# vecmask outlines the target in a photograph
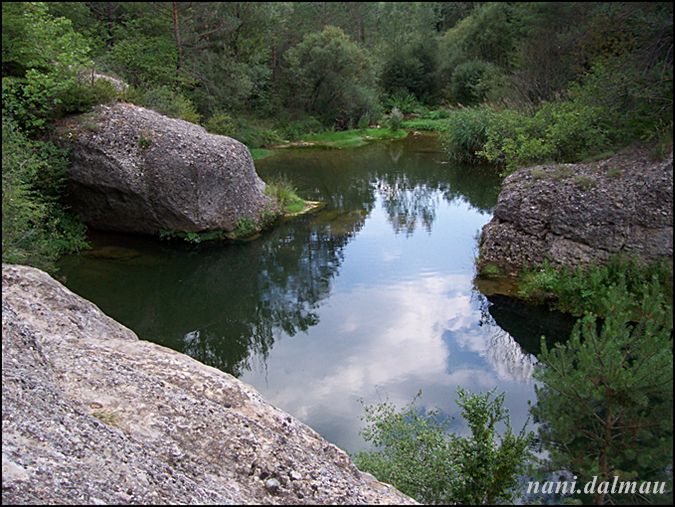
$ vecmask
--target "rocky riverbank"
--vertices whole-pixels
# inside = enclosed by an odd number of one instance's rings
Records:
[[[647,150],[632,148],[604,160],[587,163],[545,165],[520,169],[505,179],[492,220],[484,226],[480,242],[479,271],[513,275],[547,260],[558,266],[573,266],[606,261],[615,255],[622,254],[648,261],[661,257],[673,257],[673,152],[664,160],[654,161]]]
[[[241,504],[260,503],[283,504],[350,504],[355,503],[410,504],[415,502],[392,487],[379,482],[355,467],[346,453],[291,416],[264,401],[256,391],[231,376],[164,347],[139,340],[133,332],[103,314],[95,305],[77,296],[40,270],[23,266],[3,265],[2,416],[2,502],[7,504],[46,503],[85,504]]]

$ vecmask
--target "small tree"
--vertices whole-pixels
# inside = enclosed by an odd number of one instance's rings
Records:
[[[328,26],[323,31],[306,35],[303,40],[287,52],[286,56],[289,64],[287,71],[287,101],[294,106],[321,119],[324,124],[343,128],[354,123],[364,114],[378,110],[372,65],[365,51],[355,43],[339,28]]]
[[[471,431],[471,437],[461,437],[447,433],[449,419],[440,416],[439,411],[430,411],[425,414],[414,408],[415,400],[400,411],[391,403],[383,403],[365,407],[366,428],[361,432],[365,439],[379,449],[373,452],[360,452],[356,457],[357,466],[372,473],[379,479],[392,484],[405,493],[423,503],[436,504],[468,503],[475,504],[511,501],[518,476],[528,457],[531,434],[526,434],[524,429],[517,435],[512,432],[507,411],[503,408],[504,394],[492,398],[493,392],[470,395],[458,387],[458,404],[462,409],[462,417],[466,420]],[[504,423],[506,428],[500,436],[497,431],[497,425]]]
[[[626,294],[625,287],[615,286],[608,292],[607,299],[611,304],[604,322],[599,323],[594,315],[588,315],[578,322],[568,342],[549,349],[542,339],[542,352],[539,357],[543,365],[534,375],[543,385],[537,388],[538,403],[532,410],[535,420],[541,423],[539,431],[542,442],[550,454],[549,465],[552,470],[568,469],[581,479],[588,480],[597,475],[599,481],[612,481],[615,475],[622,480],[658,481],[667,480],[668,470],[672,465],[673,392],[672,347],[672,307],[666,303],[655,280],[645,288],[639,324],[631,323],[633,303]],[[646,500],[640,496],[614,495],[596,492],[592,500],[597,504]]]

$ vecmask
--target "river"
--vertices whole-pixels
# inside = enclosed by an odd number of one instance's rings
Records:
[[[193,245],[118,234],[92,233],[93,251],[62,259],[60,273],[67,286],[146,339],[176,349],[235,376],[259,390],[266,400],[299,418],[336,445],[354,453],[366,446],[359,434],[363,404],[387,400],[404,406],[421,390],[420,408],[435,408],[454,418],[452,429],[466,432],[455,403],[457,385],[474,392],[495,389],[504,392],[513,427],[520,428],[528,418],[528,402],[535,400],[533,372],[540,334],[562,340],[570,327],[563,317],[504,298],[483,296],[474,286],[477,233],[490,219],[500,186],[495,170],[452,165],[433,136],[410,136],[404,140],[377,143],[351,150],[290,150],[255,163],[262,179],[283,176],[294,183],[302,197],[327,203],[320,211],[288,220],[252,241],[233,244],[211,243]]]

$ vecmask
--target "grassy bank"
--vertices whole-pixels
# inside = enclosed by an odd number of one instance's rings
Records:
[[[409,133],[404,129],[392,130],[388,128],[368,128],[366,129],[356,129],[340,131],[330,131],[306,135],[300,140],[284,144],[278,146],[278,148],[287,148],[291,147],[298,148],[310,147],[317,148],[350,148],[362,146],[372,141],[392,140],[403,138]]]

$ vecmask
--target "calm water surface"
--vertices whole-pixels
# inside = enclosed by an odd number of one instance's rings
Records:
[[[140,337],[176,349],[232,374],[257,388],[268,401],[294,415],[349,452],[366,447],[359,434],[363,401],[367,403],[388,399],[403,406],[422,390],[421,405],[456,417],[456,431],[464,432],[455,403],[457,385],[473,391],[504,390],[513,425],[518,428],[527,420],[528,400],[534,400],[532,372],[540,334],[565,336],[567,323],[557,317],[503,298],[488,300],[473,287],[476,234],[489,219],[498,194],[498,179],[492,171],[450,165],[433,137],[419,136],[347,151],[299,151],[283,153],[257,163],[258,173],[265,179],[282,174],[293,182],[303,197],[328,203],[320,212],[290,220],[256,240],[239,244],[186,245],[124,235],[96,234],[92,238],[97,248],[85,255],[65,258],[61,266],[66,285],[136,332]]]

